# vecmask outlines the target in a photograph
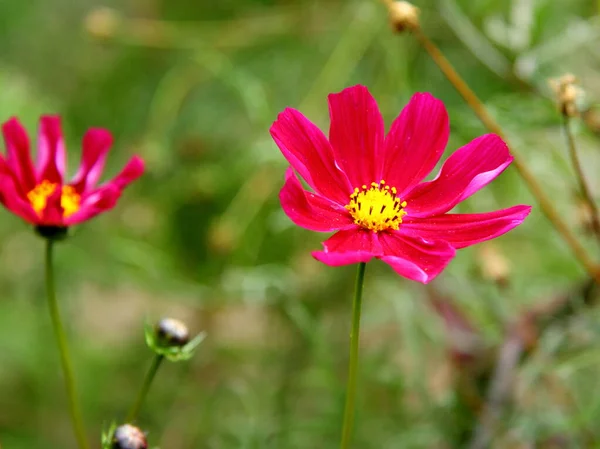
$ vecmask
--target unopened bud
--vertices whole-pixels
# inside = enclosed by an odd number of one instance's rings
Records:
[[[158,343],[162,346],[171,347],[181,347],[187,344],[190,338],[187,326],[179,320],[171,318],[163,318],[158,323],[155,328],[158,339]]]
[[[113,37],[116,33],[121,21],[120,17],[115,10],[107,7],[100,7],[90,12],[85,19],[84,26],[88,33],[97,38],[106,39]]]
[[[388,7],[390,20],[393,27],[398,33],[407,30],[411,31],[419,28],[419,18],[420,10],[409,2],[403,1],[394,1],[389,3]]]
[[[511,270],[509,262],[499,249],[492,243],[485,243],[480,246],[478,255],[481,262],[480,266],[482,275],[484,278],[495,283],[500,287],[504,287],[508,285]]]
[[[555,94],[557,104],[561,113],[562,114],[567,117],[576,117],[579,113],[577,103],[579,99],[583,94],[583,90],[577,85],[577,78],[571,74],[566,74],[559,78],[549,80],[549,84]]]
[[[146,449],[148,447],[145,434],[138,428],[129,424],[125,424],[116,428],[112,440],[112,449]]]

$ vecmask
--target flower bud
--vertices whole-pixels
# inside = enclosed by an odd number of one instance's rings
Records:
[[[185,345],[189,342],[189,331],[186,325],[182,321],[171,318],[162,318],[155,327],[158,342],[161,346],[172,347],[181,347]]]
[[[389,3],[388,10],[391,23],[393,28],[398,32],[402,32],[405,30],[414,30],[419,28],[419,18],[420,10],[409,2],[403,1],[394,1]]]
[[[577,78],[571,74],[566,74],[559,78],[549,80],[549,84],[553,91],[554,91],[559,109],[564,116],[569,117],[575,117],[579,115],[577,103],[580,98],[583,94],[583,90],[577,85]]]
[[[148,447],[145,434],[138,428],[129,424],[125,424],[116,428],[113,436],[111,449],[146,449]]]
[[[107,7],[101,7],[94,10],[86,17],[84,25],[87,32],[94,37],[101,39],[107,39],[113,37],[116,33],[120,25],[121,19],[116,11]]]
[[[509,283],[511,272],[511,268],[510,263],[499,248],[495,245],[491,243],[483,243],[480,247],[477,255],[480,263],[480,268],[482,276],[487,280],[495,283],[500,287],[507,287]]]

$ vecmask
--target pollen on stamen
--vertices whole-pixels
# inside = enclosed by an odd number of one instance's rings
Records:
[[[374,232],[378,232],[390,229],[397,230],[402,222],[402,217],[407,213],[403,210],[407,203],[396,196],[397,192],[396,188],[386,185],[383,179],[379,183],[373,182],[368,186],[362,184],[362,189],[356,188],[350,196],[350,201],[346,208],[354,219],[354,223],[364,228]]]

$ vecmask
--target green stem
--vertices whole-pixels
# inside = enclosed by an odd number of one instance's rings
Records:
[[[354,299],[352,309],[352,326],[350,338],[350,350],[346,396],[341,442],[340,449],[347,449],[350,443],[353,425],[356,394],[357,373],[359,350],[360,324],[362,296],[366,263],[360,263],[358,266],[356,279]]]
[[[135,421],[144,402],[151,385],[156,374],[165,356],[158,354],[156,354],[152,364],[149,369],[147,373],[141,388],[139,392],[136,400],[129,412],[126,421],[131,422]]]
[[[60,357],[68,399],[73,430],[80,449],[89,449],[81,412],[78,404],[72,364],[68,348],[66,334],[60,318],[60,314],[56,297],[54,278],[53,261],[53,253],[54,241],[48,237],[46,245],[45,262],[46,285],[48,306],[54,333],[59,351]]]
[[[593,197],[593,195],[585,176],[579,157],[574,138],[570,125],[570,119],[568,115],[563,115],[563,126],[567,140],[567,144],[571,161],[576,173],[577,180],[579,185],[580,193],[583,197],[583,199],[590,208],[592,226],[595,236],[600,244],[600,213],[597,205]]]

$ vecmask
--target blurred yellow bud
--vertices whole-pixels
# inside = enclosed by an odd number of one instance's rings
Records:
[[[555,95],[558,107],[562,114],[568,117],[574,117],[579,115],[577,104],[578,99],[583,95],[583,91],[577,84],[577,78],[572,74],[566,74],[558,78],[550,79],[548,83]]]
[[[106,7],[99,7],[99,8],[92,10],[85,19],[84,24],[85,30],[94,37],[102,39],[107,39],[114,36],[120,24],[121,19],[118,13],[114,9]]]
[[[482,275],[485,279],[495,283],[502,287],[506,286],[508,283],[511,271],[509,261],[502,253],[497,246],[491,243],[483,243],[479,248],[478,257],[480,261],[480,267]]]
[[[389,15],[391,23],[395,30],[402,33],[405,30],[414,30],[419,28],[419,18],[420,10],[409,2],[403,1],[393,1],[388,4]]]

